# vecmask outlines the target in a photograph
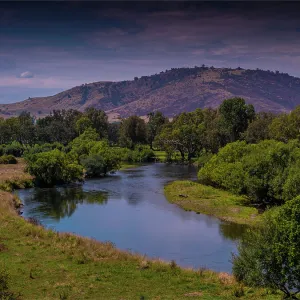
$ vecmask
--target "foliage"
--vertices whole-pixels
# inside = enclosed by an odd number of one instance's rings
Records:
[[[69,145],[72,153],[74,154],[79,158],[84,155],[88,155],[91,149],[99,139],[99,136],[96,130],[97,129],[91,128],[86,129],[81,135],[74,139]]]
[[[272,113],[269,113],[261,112],[257,114],[256,114],[255,118],[249,125],[247,129],[243,134],[243,138],[249,143],[257,143],[263,140],[270,139],[270,136],[271,137],[269,128],[271,124],[275,117]]]
[[[53,186],[57,184],[69,183],[82,180],[83,174],[83,168],[70,156],[56,149],[48,152],[43,152],[35,154],[29,155],[26,158],[28,166],[28,172],[35,177],[37,185],[44,186]]]
[[[4,149],[4,153],[8,155],[12,155],[16,157],[21,157],[23,154],[25,149],[24,148],[19,142],[15,141],[14,140],[11,144],[5,145]]]
[[[164,124],[168,123],[169,120],[160,112],[158,110],[156,113],[152,112],[148,114],[149,120],[147,124],[148,134],[148,141],[151,149],[152,149],[152,145],[155,138],[157,136],[161,129]]]
[[[130,117],[122,120],[120,127],[120,137],[119,141],[121,146],[126,147],[133,149],[136,144],[142,143],[146,143],[147,139],[147,128],[144,120],[140,118],[137,116],[132,116]]]
[[[253,105],[247,105],[244,99],[240,98],[232,98],[223,101],[219,108],[219,110],[221,117],[221,122],[222,126],[227,133],[231,142],[238,140],[242,136],[240,135],[247,130],[248,124],[255,118],[255,113]]]
[[[121,159],[117,150],[109,146],[108,142],[106,140],[102,140],[94,143],[89,152],[88,155],[84,155],[81,159],[81,163],[84,167],[86,172],[86,176],[90,177],[94,177],[105,176],[109,172],[120,168],[120,163]]]
[[[140,162],[138,163],[145,162],[149,162],[153,161],[155,157],[155,153],[148,146],[142,145],[136,145],[134,149],[132,150],[131,150],[127,148],[118,148],[117,150],[119,154],[120,159],[124,162],[130,162],[128,163],[136,162]]]
[[[43,118],[37,120],[36,131],[37,139],[44,142],[49,143],[59,142],[64,145],[68,144],[71,141],[77,136],[76,123],[78,119],[82,116],[81,112],[74,110],[54,110],[50,115]]]
[[[81,134],[86,130],[91,127],[92,127],[92,123],[90,119],[88,117],[84,116],[83,116],[77,120],[76,123],[76,129],[79,134]]]
[[[189,160],[195,155],[196,151],[201,150],[203,146],[201,141],[203,136],[204,128],[202,123],[203,119],[203,113],[200,109],[196,109],[194,112],[188,113],[183,113],[175,117],[171,123],[165,125],[162,129],[160,134],[156,138],[156,144],[163,148],[166,152],[170,154],[175,151],[179,151],[181,155],[182,161],[184,161],[186,151],[188,155],[187,159]]]
[[[284,205],[265,214],[262,224],[254,230],[249,231],[242,240],[239,246],[239,256],[234,256],[233,263],[233,272],[238,281],[242,281],[251,286],[267,287],[273,289],[279,289],[285,294],[286,298],[292,298],[297,299],[296,295],[300,292],[300,198],[299,196],[294,199],[289,201]]]
[[[90,107],[92,108],[87,108],[84,114],[84,116],[88,118],[90,121],[93,129],[94,128],[98,134],[100,138],[106,138],[107,136],[108,124],[108,120],[107,116],[105,112],[101,110],[97,110],[97,109]]]
[[[209,160],[199,172],[198,175],[200,182],[226,189],[236,194],[244,195],[248,196],[248,199],[253,203],[264,205],[271,204],[279,204],[285,201],[292,199],[300,193],[300,176],[299,165],[300,151],[298,142],[292,141],[286,144],[272,140],[267,140],[256,144],[247,144],[243,140],[228,144]]]
[[[18,161],[17,160],[13,155],[3,155],[5,156],[0,156],[0,164],[17,164]]]
[[[24,152],[24,156],[38,153],[51,151],[52,150],[57,149],[61,151],[65,151],[65,147],[61,144],[57,142],[53,143],[35,144],[32,146],[27,148]]]

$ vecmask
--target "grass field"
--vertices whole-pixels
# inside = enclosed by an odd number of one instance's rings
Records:
[[[236,283],[233,277],[225,273],[216,273],[205,269],[193,270],[179,268],[173,261],[169,263],[156,260],[151,260],[145,257],[116,249],[111,243],[103,243],[66,233],[58,233],[33,224],[18,216],[15,207],[19,202],[17,198],[8,192],[0,191],[0,280],[5,279],[8,284],[8,293],[21,294],[20,299],[83,299],[124,300],[159,299],[163,300],[200,299],[236,299],[237,297],[245,299],[280,299],[280,294],[273,294],[263,289],[254,289],[242,286]],[[5,181],[14,176],[8,172]],[[0,285],[0,300],[1,294],[3,285]],[[2,275],[9,274],[8,280]]]
[[[257,209],[243,205],[243,199],[241,196],[237,196],[225,191],[202,185],[198,183],[189,181],[175,181],[165,187],[165,195],[170,202],[178,205],[184,209],[218,217],[220,219],[241,224],[252,224],[257,221],[259,217]]]

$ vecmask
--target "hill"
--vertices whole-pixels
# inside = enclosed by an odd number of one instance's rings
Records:
[[[300,104],[300,79],[284,73],[259,70],[252,70],[204,67],[178,68],[164,71],[158,74],[136,78],[132,81],[110,82],[96,82],[75,87],[53,96],[32,98],[17,103],[0,105],[0,115],[6,117],[13,116],[25,110],[39,117],[49,114],[53,109],[75,109],[83,111],[87,106],[105,110],[111,117],[126,117],[133,114],[142,116],[152,111],[159,110],[170,117],[182,111],[191,111],[198,107],[217,107],[224,99],[236,96],[243,97],[248,103],[252,103],[258,111],[284,112],[289,111]]]

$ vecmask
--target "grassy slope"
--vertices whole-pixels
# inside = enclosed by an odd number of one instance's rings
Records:
[[[242,202],[243,198],[232,194],[228,192],[216,189],[212,187],[202,185],[198,183],[189,181],[175,181],[165,187],[165,193],[168,200],[173,203],[177,204],[186,210],[191,210],[197,212],[215,216],[224,220],[242,224],[252,224],[259,218],[257,209],[249,207],[243,206]],[[184,195],[185,197],[179,196]]]
[[[233,299],[240,290],[230,275],[222,273],[218,274],[210,271],[199,270],[195,271],[182,269],[163,262],[150,260],[144,257],[117,250],[109,243],[103,243],[69,234],[60,234],[31,224],[17,215],[14,206],[15,198],[9,193],[0,191],[0,269],[5,268],[10,275],[10,289],[16,293],[20,292],[23,299],[145,299],[190,299],[191,295],[195,299]],[[279,295],[269,295],[263,290],[255,290],[248,288],[243,288],[245,298],[260,299],[279,299]]]

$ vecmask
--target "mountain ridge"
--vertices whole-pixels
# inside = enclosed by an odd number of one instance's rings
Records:
[[[134,114],[142,116],[147,115],[149,112],[159,110],[170,118],[183,111],[190,111],[196,108],[217,107],[224,99],[234,97],[242,97],[249,103],[253,104],[257,111],[268,111],[276,113],[287,112],[300,104],[300,78],[294,77],[284,73],[260,70],[260,69],[253,70],[238,68],[234,69],[228,68],[218,68],[201,66],[192,68],[174,68],[149,76],[136,77],[132,80],[115,82],[109,81],[101,81],[74,87],[52,96],[29,98],[23,101],[9,104],[0,104],[0,116],[7,118],[19,114],[23,111],[28,111],[37,117],[45,116],[55,109],[76,109],[82,111],[91,106],[105,111],[114,118],[125,117]]]

